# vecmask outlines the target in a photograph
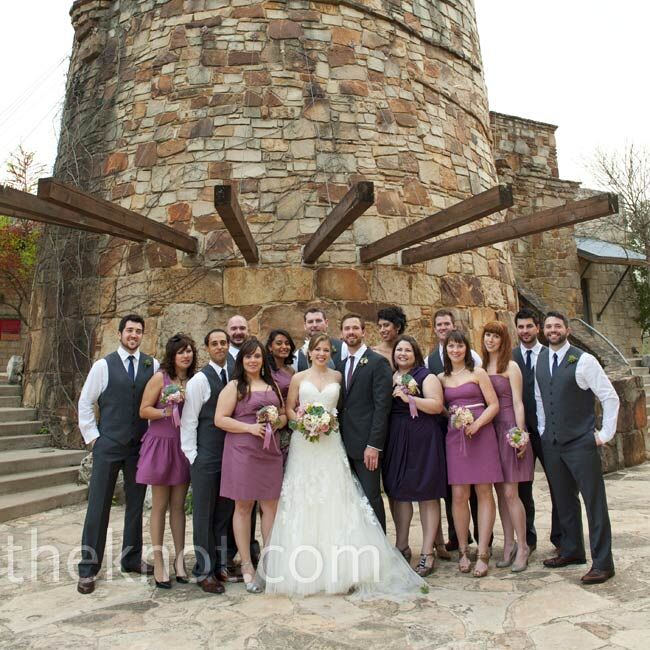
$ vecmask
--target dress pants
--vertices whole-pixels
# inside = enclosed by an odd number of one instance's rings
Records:
[[[86,516],[82,536],[81,560],[78,565],[79,577],[93,577],[99,572],[103,560],[113,495],[118,474],[121,468],[123,473],[126,502],[122,551],[120,561],[123,569],[139,568],[142,557],[142,524],[143,504],[147,486],[136,483],[135,478],[141,443],[134,442],[124,445],[100,435],[92,449],[93,463]]]
[[[383,530],[386,532],[386,516],[381,492],[380,469],[373,471],[368,470],[365,465],[363,459],[354,459],[350,458],[349,460],[353,471],[358,479],[365,494],[368,499]]]
[[[585,558],[585,552],[580,501],[578,495],[582,496],[586,509],[593,568],[608,571],[614,568],[611,550],[611,527],[608,512],[605,488],[601,467],[600,457],[593,433],[588,433],[572,441],[562,444],[553,440],[549,434],[542,436],[543,451],[549,482],[555,495],[561,530],[561,556],[569,558]]]

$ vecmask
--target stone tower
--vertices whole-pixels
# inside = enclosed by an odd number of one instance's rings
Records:
[[[402,304],[409,319],[409,330],[426,348],[431,342],[431,313],[438,306],[452,307],[469,331],[476,333],[485,321],[517,306],[508,248],[492,247],[423,264],[399,267],[395,254],[365,266],[358,263],[358,247],[496,184],[487,101],[473,1],[400,0],[76,0],[71,11],[75,37],[55,176],[199,238],[200,254],[192,257],[151,242],[142,244],[51,228],[35,291],[27,396],[62,416],[68,411],[91,360],[114,347],[117,318],[128,311],[140,311],[147,319],[146,349],[152,351],[171,333],[182,329],[200,339],[205,331],[240,311],[260,335],[281,324],[300,335],[303,309],[314,302],[326,306],[333,327],[341,313],[354,309],[374,320],[378,305]],[[301,265],[301,247],[354,181],[374,181],[376,202],[313,266]],[[260,265],[246,266],[213,208],[213,185],[234,181],[242,207],[260,251]],[[53,375],[65,388],[65,399],[54,397]],[[73,427],[65,425],[63,434],[70,443]]]

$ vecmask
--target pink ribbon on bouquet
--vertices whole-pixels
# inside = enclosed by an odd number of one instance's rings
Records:
[[[414,398],[413,396],[409,394],[408,397],[409,410],[411,418],[414,419],[418,417],[418,413]]]
[[[172,417],[175,427],[180,427],[181,419],[178,406],[178,403],[174,402],[172,406]]]
[[[271,441],[273,441],[276,452],[280,453],[279,449],[276,442],[273,429],[271,423],[267,422],[265,424],[265,433],[263,445],[263,449],[266,450],[270,449]]]
[[[466,436],[465,431],[465,426],[463,425],[460,430],[461,434],[460,441],[460,452],[462,456],[467,456]]]

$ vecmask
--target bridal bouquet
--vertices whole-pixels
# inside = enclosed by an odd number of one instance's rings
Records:
[[[419,394],[419,388],[417,382],[410,374],[406,373],[400,377],[400,386],[402,391],[408,396],[409,410],[412,419],[418,417],[417,408],[415,404],[414,396]]]
[[[299,406],[296,412],[297,420],[292,420],[289,424],[292,429],[299,432],[310,442],[319,442],[321,435],[328,435],[339,426],[336,415],[336,408],[329,412],[322,403],[312,402],[303,406]]]
[[[261,408],[257,411],[257,422],[265,425],[265,434],[263,446],[263,449],[269,449],[272,438],[275,442],[273,435],[273,427],[278,427],[280,423],[279,413],[277,408],[272,405],[268,405]]]
[[[160,401],[165,406],[171,403],[172,407],[172,416],[175,427],[180,427],[180,415],[178,406],[184,401],[184,391],[178,384],[170,384],[165,386],[161,392]]]
[[[529,436],[528,432],[517,427],[512,427],[506,434],[506,438],[510,446],[517,452],[518,457],[524,456],[523,455],[525,448],[529,441]]]

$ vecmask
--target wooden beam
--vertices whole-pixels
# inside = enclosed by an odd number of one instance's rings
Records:
[[[197,239],[180,232],[169,226],[155,221],[111,202],[98,198],[52,178],[39,179],[38,188],[38,197],[54,204],[71,209],[106,225],[111,233],[117,228],[131,233],[141,238],[149,239],[189,253],[196,253],[198,249]]]
[[[308,264],[314,263],[327,248],[361,215],[374,203],[374,183],[366,181],[362,181],[355,184],[327,216],[306,244],[303,251],[303,261]]]
[[[100,234],[108,234],[135,241],[145,241],[144,237],[140,236],[119,228],[110,228],[104,223],[80,213],[43,200],[34,195],[6,186],[0,185],[0,213],[11,217],[36,221],[43,223],[77,229]]]
[[[618,195],[605,193],[579,201],[568,202],[564,205],[490,226],[404,251],[402,255],[402,264],[412,264],[498,243],[610,215],[618,212]]]
[[[512,185],[501,184],[453,205],[368,245],[361,247],[360,252],[360,259],[362,263],[368,263],[425,240],[507,208],[513,205]]]
[[[214,187],[214,201],[216,209],[228,231],[235,242],[245,260],[250,264],[259,262],[259,252],[249,227],[239,205],[236,195],[231,185],[219,185]]]

